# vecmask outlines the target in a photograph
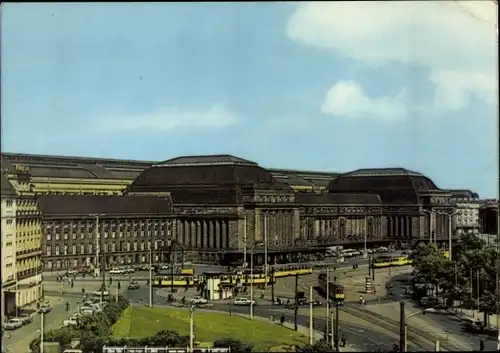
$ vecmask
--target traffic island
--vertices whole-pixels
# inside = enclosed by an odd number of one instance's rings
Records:
[[[299,346],[306,345],[310,338],[300,332],[296,332],[280,325],[261,320],[253,320],[237,315],[229,315],[221,313],[201,311],[195,312],[194,327],[195,339],[202,344],[206,342],[212,342],[223,339],[228,338],[252,344],[254,352],[265,352],[276,346]],[[151,336],[162,330],[170,330],[178,332],[180,335],[189,336],[189,325],[190,319],[188,310],[175,308],[155,308],[129,307],[123,313],[121,317],[112,328],[114,336],[118,338],[142,338]]]

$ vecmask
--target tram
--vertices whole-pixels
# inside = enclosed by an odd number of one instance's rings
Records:
[[[266,277],[265,272],[263,268],[256,268],[253,273],[248,269],[231,272],[208,272],[198,275],[191,273],[177,273],[173,275],[173,286],[184,287],[195,287],[206,282],[206,278],[217,276],[221,278],[221,283],[225,284],[234,285],[239,284],[244,286],[255,285],[262,285],[276,283],[277,278],[282,278],[292,276],[297,276],[308,275],[313,273],[312,267],[308,266],[284,266],[270,269]],[[154,277],[153,285],[157,286],[172,286],[172,275],[169,273],[157,273]]]
[[[327,277],[325,273],[318,274],[318,286],[322,292],[326,295],[327,291],[329,295],[329,298],[335,301],[338,305],[343,305],[345,299],[345,295],[344,286],[336,282],[332,281],[327,281]]]
[[[372,265],[373,268],[377,268],[396,267],[402,266],[411,265],[413,261],[410,257],[406,256],[398,256],[394,257],[388,256],[381,256],[374,259]]]

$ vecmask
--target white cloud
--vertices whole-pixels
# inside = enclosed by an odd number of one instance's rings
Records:
[[[395,61],[424,67],[429,70],[429,80],[437,86],[433,109],[460,109],[467,105],[471,94],[491,103],[497,100],[497,29],[498,25],[495,6],[492,2],[484,0],[472,2],[403,1],[367,2],[318,2],[302,3],[290,18],[287,29],[288,37],[297,42],[337,52],[376,68],[381,65]]]
[[[221,129],[236,124],[239,118],[228,110],[222,105],[214,105],[207,109],[184,109],[177,106],[166,106],[160,107],[148,113],[133,115],[117,115],[113,114],[104,116],[99,119],[99,123],[104,129],[109,128],[128,131],[145,130],[153,132],[168,132],[177,130],[212,129]]]
[[[322,112],[329,115],[338,116],[355,119],[359,119],[367,117],[382,120],[387,120],[391,121],[398,120],[405,118],[407,114],[404,91],[395,97],[371,98],[366,95],[362,87],[354,81],[341,81],[332,86],[327,93],[322,108]]]

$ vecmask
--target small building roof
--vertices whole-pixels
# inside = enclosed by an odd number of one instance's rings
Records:
[[[92,214],[102,214],[103,217],[110,216],[145,215],[155,216],[156,215],[167,215],[173,213],[171,198],[151,196],[111,196],[89,195],[44,195],[38,197],[38,203],[42,213],[43,217],[72,216],[88,216]]]
[[[1,177],[0,175],[1,181],[1,197],[12,197],[17,196],[17,193],[15,189],[3,172],[1,172]]]
[[[470,190],[462,189],[449,189],[445,191],[447,191],[451,193],[453,198],[464,198],[473,200],[475,199],[479,199],[479,194],[474,192]]]
[[[174,165],[179,166],[202,166],[225,165],[233,165],[258,166],[257,162],[250,161],[242,158],[227,154],[222,154],[220,155],[209,155],[187,156],[183,156],[167,160],[163,162],[158,163],[154,166],[170,166]]]

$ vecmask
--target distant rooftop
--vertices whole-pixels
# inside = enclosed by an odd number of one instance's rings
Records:
[[[251,166],[255,166],[259,165],[255,162],[251,161],[231,155],[227,154],[223,155],[208,155],[188,156],[184,156],[171,159],[158,163],[154,165],[155,167],[170,166],[197,166],[220,165],[230,165]]]

